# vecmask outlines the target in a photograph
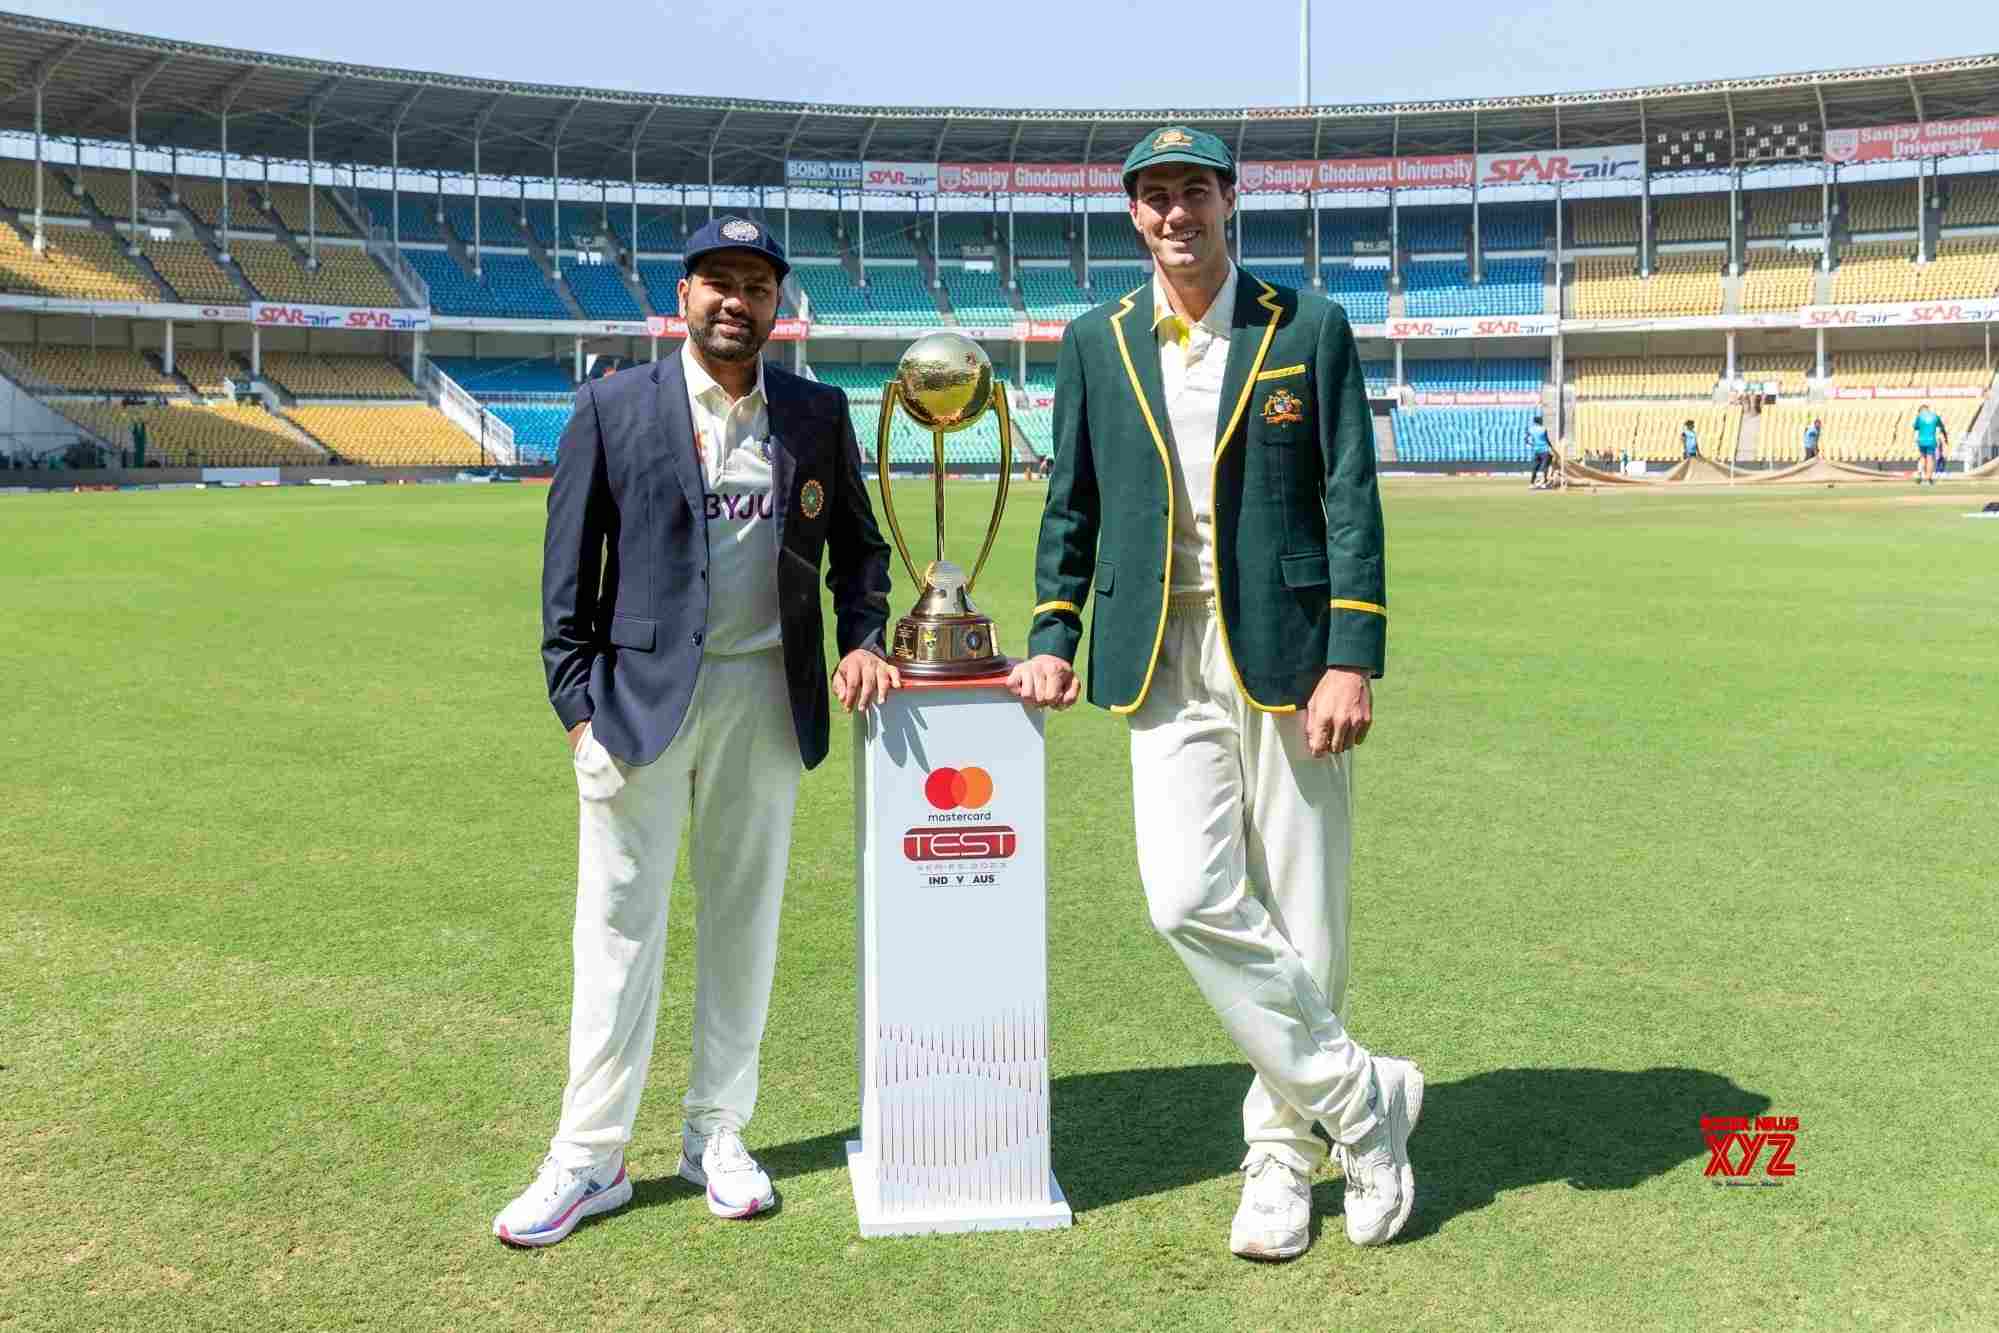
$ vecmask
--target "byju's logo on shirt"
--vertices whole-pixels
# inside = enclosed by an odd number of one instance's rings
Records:
[[[756,492],[708,492],[705,498],[705,517],[711,522],[725,520],[742,523],[760,519],[768,520],[774,517],[774,499],[768,491]]]

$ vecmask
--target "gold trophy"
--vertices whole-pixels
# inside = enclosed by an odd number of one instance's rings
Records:
[[[992,549],[1006,503],[1012,463],[1013,441],[1005,387],[995,385],[990,359],[975,341],[956,332],[942,331],[920,337],[902,356],[893,379],[884,386],[877,445],[878,485],[891,537],[920,595],[910,614],[897,622],[889,655],[903,674],[919,679],[969,678],[995,674],[1009,665],[999,650],[992,620],[978,611],[969,597]],[[996,412],[1001,454],[997,494],[985,540],[970,576],[944,556],[945,435],[973,426],[990,407]],[[936,558],[918,573],[894,510],[889,476],[890,434],[897,405],[933,434]]]

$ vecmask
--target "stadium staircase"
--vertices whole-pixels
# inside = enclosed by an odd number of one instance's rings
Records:
[[[609,258],[616,266],[621,283],[645,316],[651,318],[662,313],[654,307],[644,283],[637,275],[637,252],[624,241],[621,233],[614,227],[605,228],[605,237],[609,244]]]
[[[142,355],[147,364],[165,376],[169,373],[165,370],[163,353],[145,350]],[[194,396],[201,396],[197,388],[186,376],[177,369],[170,375],[174,382],[180,385],[185,392]]]
[[[210,258],[231,280],[238,289],[246,303],[263,299],[232,260],[224,262],[216,231],[205,223],[185,204],[172,202],[163,197],[160,203],[186,221]]]
[[[1386,413],[1372,413],[1371,421],[1375,443],[1377,461],[1381,463],[1395,462],[1398,458],[1391,416]]]
[[[1762,414],[1745,411],[1740,420],[1734,461],[1737,466],[1753,462],[1757,457],[1757,449],[1762,423]]]
[[[130,238],[116,226],[117,221],[100,209],[92,196],[86,192],[78,193],[75,178],[51,166],[48,174],[81,205],[84,215],[92,228],[111,237],[122,253],[134,249]],[[144,253],[126,253],[127,260],[147,275],[170,300],[179,301],[184,299]],[[141,176],[141,196],[143,204],[150,177]],[[30,223],[29,240],[32,235]]]

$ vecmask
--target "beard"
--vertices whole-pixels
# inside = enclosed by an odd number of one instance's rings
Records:
[[[772,327],[767,324],[760,327],[754,316],[745,318],[747,333],[739,336],[718,331],[716,316],[701,320],[689,319],[689,336],[706,355],[718,361],[733,362],[750,360],[757,356],[768,339]]]

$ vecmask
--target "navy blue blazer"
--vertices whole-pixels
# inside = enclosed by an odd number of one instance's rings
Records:
[[[584,384],[562,437],[547,509],[543,575],[543,656],[550,700],[565,729],[591,719],[593,735],[613,756],[632,764],[649,764],[667,748],[685,718],[701,663],[709,595],[705,486],[679,353]],[[826,583],[834,599],[838,652],[882,648],[888,613],[890,548],[879,532],[862,477],[860,455],[843,392],[767,364],[764,370],[778,548],[777,576],[785,673],[801,758],[809,770],[827,753],[830,721],[819,577],[822,551],[830,554]]]

